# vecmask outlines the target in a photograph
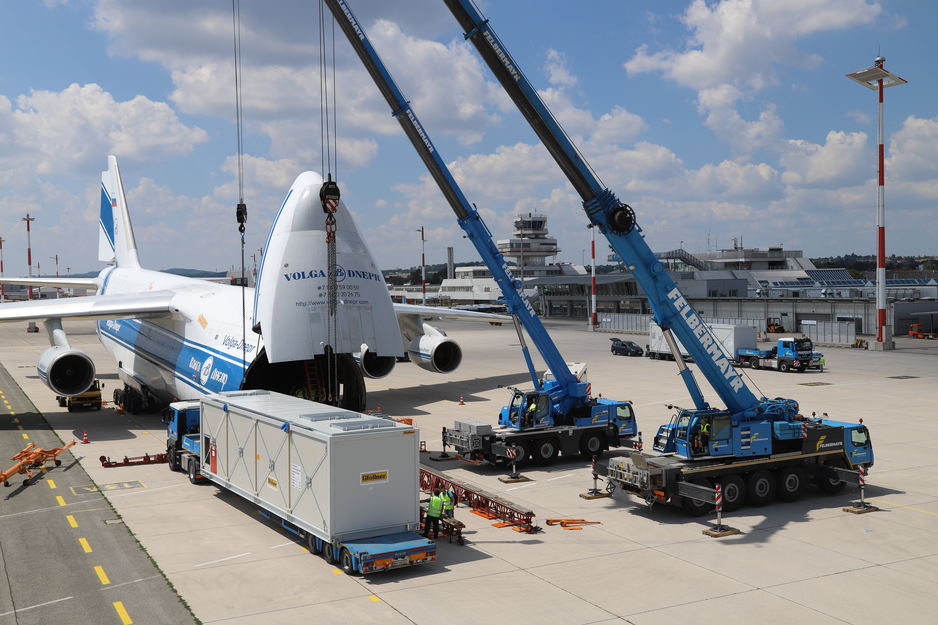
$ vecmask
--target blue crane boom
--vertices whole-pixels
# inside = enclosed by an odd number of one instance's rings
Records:
[[[588,383],[579,381],[571,372],[524,293],[522,282],[514,277],[494,242],[490,232],[475,208],[465,197],[401,91],[396,84],[366,35],[363,28],[345,0],[326,0],[327,5],[390,107],[393,115],[398,121],[441,190],[456,216],[459,224],[475,247],[503,293],[509,312],[513,316],[525,359],[536,390],[542,390],[519,325],[523,326],[546,363],[556,382],[550,390],[550,397],[558,413],[565,415],[576,405],[583,402],[588,396]]]
[[[787,400],[758,400],[722,352],[717,341],[684,297],[646,242],[631,207],[617,199],[614,193],[603,185],[541,99],[531,82],[525,76],[504,45],[470,0],[444,0],[464,31],[466,39],[470,40],[583,200],[584,209],[592,224],[601,230],[647,295],[656,321],[669,341],[673,341],[672,331],[678,337],[728,410],[739,419],[753,419],[760,415],[791,418],[797,410],[797,403]],[[677,358],[682,377],[698,411],[709,409],[691,371]],[[672,353],[679,353],[672,344]]]

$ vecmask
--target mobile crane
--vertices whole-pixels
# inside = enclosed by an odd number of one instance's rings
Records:
[[[500,431],[474,421],[457,422],[456,427],[443,433],[444,444],[455,448],[460,457],[475,463],[513,458],[518,466],[531,456],[541,465],[551,464],[561,451],[566,455],[578,452],[587,457],[599,456],[608,446],[618,446],[622,440],[634,437],[637,429],[631,402],[592,398],[583,363],[566,363],[525,295],[521,281],[514,277],[477,210],[465,197],[406,99],[375,50],[346,0],[326,0],[327,5],[389,106],[456,215],[459,224],[477,250],[502,292],[521,344],[524,358],[534,386],[534,392],[525,392],[514,389],[512,402],[501,410],[499,418]],[[543,381],[538,379],[522,330],[522,326],[545,361],[550,373]]]
[[[656,323],[660,326],[673,354],[679,353],[675,340],[676,335],[726,407],[717,409],[706,402],[693,374],[681,358],[674,359],[694,404],[694,409],[679,408],[669,424],[661,426],[655,440],[655,450],[672,455],[661,460],[632,452],[630,459],[610,462],[609,473],[621,486],[644,497],[650,503],[666,500],[695,514],[707,511],[704,503],[681,495],[680,481],[723,482],[725,508],[739,505],[748,489],[750,501],[758,506],[769,501],[778,483],[780,496],[796,500],[805,486],[808,473],[831,491],[841,483],[832,467],[872,466],[873,456],[866,426],[802,417],[796,400],[756,398],[721,350],[720,344],[690,305],[643,238],[633,210],[604,186],[564,131],[472,0],[444,0],[462,29],[545,146],[582,199],[590,223],[604,235],[648,296]]]

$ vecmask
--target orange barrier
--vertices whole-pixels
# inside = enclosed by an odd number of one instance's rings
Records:
[[[55,466],[61,466],[61,460],[57,456],[77,443],[74,440],[62,447],[49,450],[41,448],[36,448],[35,443],[31,443],[11,459],[19,461],[6,471],[0,474],[0,480],[5,486],[9,486],[9,479],[18,474],[26,474],[27,478],[23,482],[24,486],[28,485],[33,475],[33,469],[41,467],[47,461],[54,461]]]

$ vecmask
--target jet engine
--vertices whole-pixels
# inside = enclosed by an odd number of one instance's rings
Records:
[[[462,352],[457,342],[449,338],[437,328],[424,324],[423,326],[424,334],[419,335],[412,339],[408,347],[408,353],[411,359],[415,364],[423,369],[438,373],[451,373],[461,364]]]
[[[354,355],[364,376],[368,378],[375,379],[383,378],[390,374],[396,363],[396,357],[392,356],[377,356],[366,344],[362,344],[360,353]]]
[[[41,380],[58,395],[71,396],[78,395],[88,390],[92,385],[95,378],[95,365],[89,356],[78,349],[56,345],[46,350],[40,357],[37,368]]]

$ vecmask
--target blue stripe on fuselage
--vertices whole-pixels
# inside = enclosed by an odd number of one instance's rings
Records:
[[[133,351],[161,370],[172,374],[174,378],[203,393],[210,393],[240,389],[243,373],[241,363],[223,352],[188,340],[151,323],[139,320],[110,320],[97,322],[99,333]]]

